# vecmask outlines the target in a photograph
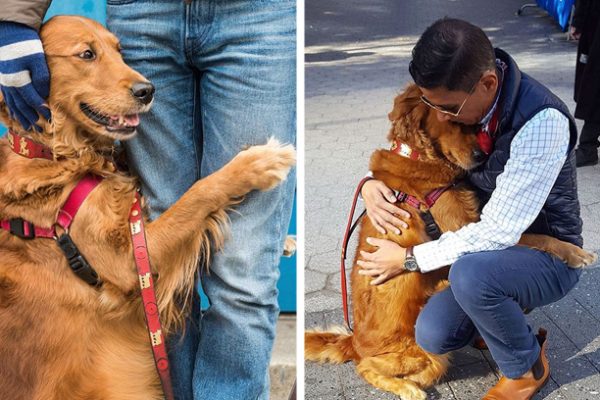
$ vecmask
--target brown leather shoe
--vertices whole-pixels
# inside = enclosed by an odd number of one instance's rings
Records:
[[[547,331],[540,327],[537,337],[541,347],[541,352],[539,358],[532,367],[533,378],[527,378],[510,379],[505,377],[501,377],[498,383],[492,388],[488,392],[483,398],[483,400],[529,400],[545,385],[549,378],[550,372],[548,361],[545,352]]]

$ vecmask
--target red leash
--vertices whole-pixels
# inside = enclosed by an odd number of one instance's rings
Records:
[[[143,305],[154,358],[164,394],[167,400],[174,400],[169,364],[164,336],[162,331],[158,307],[151,270],[145,235],[139,193],[136,194],[129,218],[135,261],[138,273]]]
[[[341,258],[341,262],[340,266],[341,270],[341,285],[344,317],[346,324],[350,331],[353,331],[349,320],[348,303],[346,276],[346,269],[345,264],[348,242],[352,234],[358,223],[365,214],[366,210],[363,211],[353,224],[354,214],[358,198],[362,188],[365,183],[374,178],[368,177],[364,177],[359,183],[355,192],[353,201],[350,212],[342,246]]]

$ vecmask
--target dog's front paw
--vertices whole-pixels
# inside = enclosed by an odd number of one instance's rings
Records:
[[[566,255],[565,260],[564,260],[569,267],[574,268],[582,268],[594,264],[599,260],[597,254],[589,252],[574,245],[575,250]]]
[[[427,396],[426,392],[421,389],[416,385],[413,386],[403,385],[404,386],[394,393],[397,394],[403,400],[426,400]]]
[[[234,158],[234,162],[239,162],[242,167],[239,178],[246,180],[252,188],[264,191],[271,189],[285,179],[291,167],[295,164],[296,158],[295,148],[291,145],[282,145],[276,139],[272,138],[264,145],[253,146],[241,152]]]
[[[296,241],[295,236],[292,236],[288,235],[285,240],[283,252],[283,256],[286,257],[292,257],[296,251]]]

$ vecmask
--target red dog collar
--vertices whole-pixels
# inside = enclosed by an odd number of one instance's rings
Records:
[[[403,142],[396,138],[392,143],[390,151],[399,155],[409,158],[413,160],[418,160],[420,157],[420,153],[414,150],[407,144]]]
[[[19,135],[10,129],[7,136],[9,142],[10,148],[17,154],[31,159],[36,158],[40,158],[50,160],[55,160],[51,149],[29,138]]]

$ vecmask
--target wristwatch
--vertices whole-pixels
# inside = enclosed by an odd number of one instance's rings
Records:
[[[406,254],[404,264],[404,268],[408,271],[415,272],[419,272],[420,270],[415,257],[413,253],[413,246],[406,248]]]

